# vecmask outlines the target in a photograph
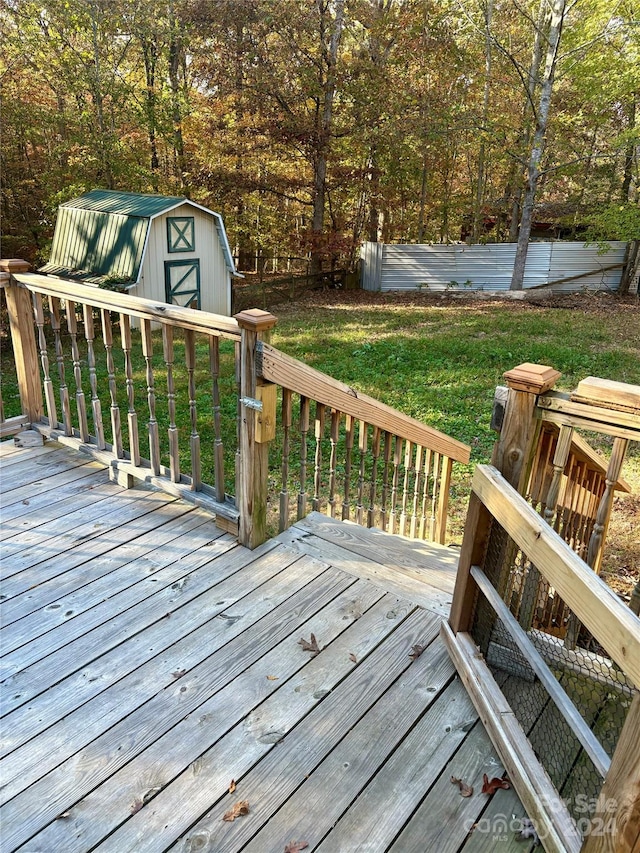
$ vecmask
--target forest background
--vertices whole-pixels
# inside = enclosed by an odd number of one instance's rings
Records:
[[[353,267],[362,240],[437,242],[457,240],[516,240],[528,191],[534,179],[537,219],[562,223],[566,236],[630,240],[640,237],[640,10],[633,0],[223,0],[0,0],[2,107],[2,254],[38,263],[47,259],[58,204],[96,187],[184,195],[222,214],[240,269],[289,267],[291,258],[311,258],[312,271],[337,265]]]

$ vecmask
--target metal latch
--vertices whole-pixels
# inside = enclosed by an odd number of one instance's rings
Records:
[[[263,402],[254,398],[248,397],[240,397],[240,403],[247,408],[257,411],[262,412],[263,410]]]

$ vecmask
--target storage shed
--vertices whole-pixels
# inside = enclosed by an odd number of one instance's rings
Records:
[[[59,207],[50,260],[39,272],[70,278],[97,285],[115,285],[140,297],[182,306],[189,306],[224,315],[231,314],[231,277],[237,275],[221,215],[183,197],[172,197],[96,189],[64,204]]]

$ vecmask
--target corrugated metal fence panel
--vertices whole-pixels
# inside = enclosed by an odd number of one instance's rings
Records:
[[[554,290],[561,292],[575,292],[583,290],[616,290],[621,282],[622,268],[612,270],[602,271],[610,266],[623,263],[627,244],[621,241],[612,241],[607,252],[600,254],[597,245],[589,245],[557,242],[552,244],[552,252],[549,276],[549,282],[582,274],[594,270],[593,274],[562,284],[554,285]]]
[[[380,277],[383,259],[384,248],[384,244],[371,242],[364,242],[361,248],[361,258],[362,262],[361,271],[361,283],[362,289],[369,291],[379,291],[381,286]]]
[[[398,291],[418,289],[431,291],[466,290],[507,291],[510,286],[517,244],[455,245],[434,245],[400,244],[384,245],[381,271],[376,270],[382,244],[365,243],[362,250],[363,266],[362,280],[364,290]],[[562,278],[571,277],[594,270],[593,275],[553,286],[559,292],[618,288],[621,276],[621,269],[602,273],[602,268],[623,262],[626,243],[612,241],[609,251],[599,255],[597,247],[575,242],[536,242],[529,245],[524,281],[524,289],[546,285]]]
[[[448,245],[437,246],[409,244],[405,245],[385,245],[381,275],[381,287],[382,291],[419,289],[432,290],[444,290],[449,282],[456,278],[455,246]]]

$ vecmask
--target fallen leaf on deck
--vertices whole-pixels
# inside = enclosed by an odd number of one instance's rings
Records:
[[[305,849],[309,847],[308,842],[304,841],[291,841],[285,848],[284,853],[298,853]]]
[[[468,786],[463,780],[458,778],[454,776],[451,776],[451,783],[458,785],[460,791],[460,795],[466,798],[472,796],[473,792],[473,787]]]
[[[236,803],[224,814],[222,820],[225,821],[234,821],[237,817],[245,815],[249,813],[249,804],[247,800],[243,800]]]
[[[60,814],[56,817],[56,820],[61,819],[66,819],[70,817],[71,813],[70,811],[67,811]]]
[[[186,671],[186,669],[180,669],[182,670],[177,670],[173,672],[172,671],[172,676],[175,680],[176,679],[180,678],[185,675]]]
[[[423,652],[425,647],[418,644],[414,644],[411,651],[408,656],[413,660],[417,659]]]
[[[298,644],[301,645],[303,650],[311,652],[313,655],[317,655],[320,651],[315,635],[312,633],[310,636],[310,642],[302,638],[298,641]]]
[[[130,814],[133,815],[140,811],[143,807],[144,804],[141,798],[137,798],[132,804],[130,808]]]
[[[278,680],[279,677],[274,675],[267,675],[267,679],[271,681]]]
[[[357,663],[358,661],[357,657],[354,653],[350,653],[349,656],[349,658],[352,662]]]
[[[234,779],[232,779],[229,785],[228,792],[231,794],[235,792],[236,788],[236,783]]]
[[[499,789],[509,789],[510,785],[508,781],[501,778],[495,777],[489,780],[487,774],[483,774],[483,780],[482,793],[492,795]]]
[[[30,501],[26,499],[22,501],[22,504],[27,506],[30,505]]]

